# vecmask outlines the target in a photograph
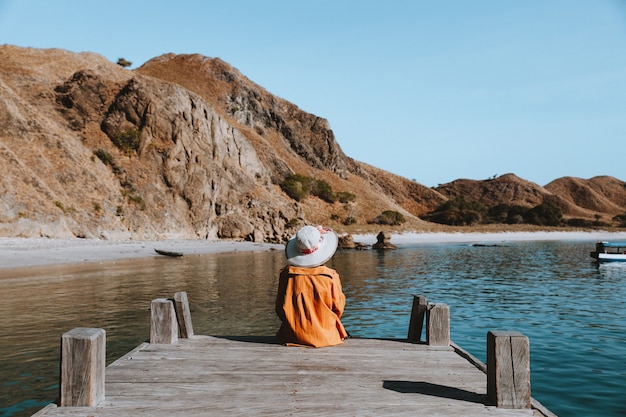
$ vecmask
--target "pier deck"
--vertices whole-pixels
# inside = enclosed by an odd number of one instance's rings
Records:
[[[106,367],[105,399],[95,407],[57,407],[50,405],[37,413],[36,417],[73,416],[288,416],[452,416],[456,417],[491,416],[531,416],[544,414],[532,409],[504,409],[485,405],[487,378],[483,372],[449,346],[443,347],[397,340],[365,339],[347,339],[343,345],[320,349],[289,347],[276,344],[271,337],[217,337],[196,335],[173,344],[143,344]]]

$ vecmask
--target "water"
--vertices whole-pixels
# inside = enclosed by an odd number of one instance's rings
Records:
[[[462,244],[437,244],[404,246],[394,251],[339,251],[328,265],[340,272],[348,302],[343,321],[349,332],[356,337],[406,337],[413,294],[425,295],[429,301],[450,305],[452,339],[484,362],[488,330],[513,330],[522,332],[530,338],[532,395],[559,416],[626,416],[626,386],[623,382],[626,376],[626,312],[621,304],[626,297],[626,264],[595,265],[588,254],[594,242],[581,242],[521,242],[479,247]],[[273,335],[279,324],[274,313],[274,301],[278,272],[285,262],[281,251],[257,253],[192,256],[175,259],[163,257],[90,266],[29,269],[19,273],[0,271],[0,293],[4,296],[0,308],[0,417],[29,416],[57,397],[60,335],[75,327],[103,327],[107,332],[107,364],[149,338],[149,304],[152,299],[172,296],[177,291],[187,291],[196,334],[233,335]]]

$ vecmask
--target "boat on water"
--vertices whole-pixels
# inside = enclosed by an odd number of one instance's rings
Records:
[[[599,262],[603,262],[626,261],[626,242],[611,242],[601,241],[596,243],[595,251],[590,252],[591,257],[596,259]]]
[[[155,252],[161,255],[173,257],[182,257],[183,255],[183,253],[179,252],[170,251],[154,248]]]

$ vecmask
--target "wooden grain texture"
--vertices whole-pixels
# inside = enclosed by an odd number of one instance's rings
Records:
[[[174,296],[174,303],[179,330],[179,334],[181,338],[186,338],[190,337],[194,335],[190,311],[187,294],[184,290],[180,292],[176,292]]]
[[[151,317],[150,338],[150,342],[156,344],[167,344],[176,343],[178,340],[178,327],[174,304],[170,299],[160,298],[151,301]]]
[[[61,362],[59,396],[59,404],[63,406],[94,406],[105,398],[106,333],[104,329],[84,328],[76,328],[63,334],[61,338]]]
[[[486,405],[486,375],[458,354],[449,346],[433,346],[401,340],[349,339],[342,345],[320,349],[288,347],[277,344],[272,337],[218,337],[197,335],[174,344],[144,344],[106,367],[106,398],[96,408],[50,407],[42,416],[61,416],[233,416],[416,416],[533,416],[532,410],[500,409]]]
[[[414,295],[411,314],[409,324],[407,339],[410,341],[420,341],[423,330],[423,324],[425,319],[425,315],[427,307],[427,297],[420,295]]]
[[[531,408],[530,370],[530,355],[528,338],[519,332],[489,331],[487,337],[487,385],[489,402],[499,407],[510,408]]]
[[[450,346],[450,313],[448,305],[441,303],[428,303],[426,313],[426,340],[427,344],[437,346]]]

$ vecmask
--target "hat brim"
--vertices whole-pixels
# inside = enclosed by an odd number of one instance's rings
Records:
[[[324,234],[324,238],[316,251],[310,254],[301,254],[297,247],[295,237],[288,241],[285,247],[285,254],[288,262],[292,265],[302,267],[314,267],[322,265],[328,261],[334,254],[338,245],[338,237],[334,231],[331,230]]]

